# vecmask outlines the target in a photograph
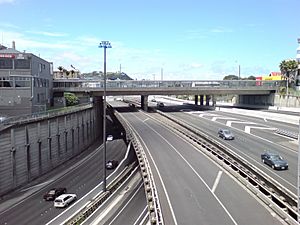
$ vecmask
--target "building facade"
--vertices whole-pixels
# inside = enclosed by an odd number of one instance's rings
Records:
[[[53,64],[33,54],[17,51],[13,41],[13,48],[7,48],[1,45],[0,48],[0,116],[12,116],[30,114],[38,112],[45,111],[52,103],[53,72]]]

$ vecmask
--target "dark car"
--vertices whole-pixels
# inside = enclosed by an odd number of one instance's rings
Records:
[[[234,140],[234,136],[230,130],[226,129],[219,129],[218,132],[218,136],[224,139],[225,140]]]
[[[116,160],[108,160],[106,164],[106,168],[109,169],[115,169],[118,165],[118,161]]]
[[[284,170],[288,169],[288,165],[287,161],[282,158],[279,154],[268,152],[264,152],[266,153],[261,154],[261,158],[262,162],[272,167],[273,169]]]
[[[43,199],[44,197],[44,200],[48,201],[52,201],[59,196],[66,193],[67,191],[67,189],[65,188],[54,188],[48,191],[48,192],[44,194]]]

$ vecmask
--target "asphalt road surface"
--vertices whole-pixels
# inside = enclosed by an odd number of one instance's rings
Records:
[[[172,110],[168,112],[177,118],[191,125],[209,135],[228,147],[243,157],[248,161],[269,175],[290,190],[296,194],[297,192],[297,162],[298,156],[297,150],[298,148],[297,141],[291,139],[287,137],[281,136],[275,133],[276,128],[283,128],[291,130],[296,129],[296,125],[287,124],[285,123],[244,116],[242,115],[232,114],[216,111],[194,111],[181,109],[177,111]],[[278,153],[288,161],[290,169],[282,171],[276,171],[261,162],[260,154],[265,151],[269,151]],[[231,130],[235,136],[235,140],[230,141],[226,140],[223,140],[216,135],[219,128],[226,128]]]
[[[133,127],[135,131],[138,135],[145,150],[152,170],[157,187],[163,214],[165,224],[195,224],[199,225],[204,224],[247,224],[251,225],[256,224],[281,224],[280,220],[271,212],[267,209],[254,197],[221,168],[195,148],[158,122],[151,118],[151,113],[147,114],[135,110],[131,112],[121,109],[122,114]]]

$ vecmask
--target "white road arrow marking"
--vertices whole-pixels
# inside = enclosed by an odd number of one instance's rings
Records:
[[[251,133],[251,129],[255,129],[268,130],[275,130],[278,128],[273,128],[261,127],[249,126],[245,126],[245,132],[250,134]]]
[[[226,127],[227,126],[231,127],[232,123],[248,124],[257,124],[253,122],[239,121],[227,121],[226,123]]]

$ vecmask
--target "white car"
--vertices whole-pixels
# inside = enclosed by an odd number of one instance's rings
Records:
[[[107,141],[113,141],[113,135],[108,135],[107,137]]]
[[[63,194],[61,195],[54,200],[54,207],[58,208],[62,208],[67,206],[77,199],[77,198],[76,194]]]

